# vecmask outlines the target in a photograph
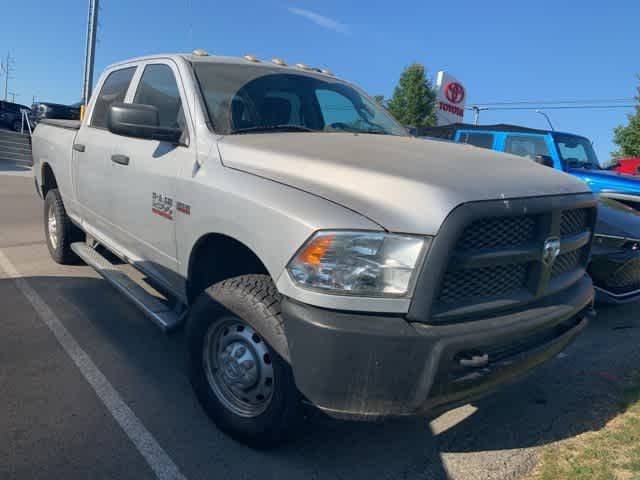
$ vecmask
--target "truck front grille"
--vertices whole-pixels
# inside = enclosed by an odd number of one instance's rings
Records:
[[[565,273],[573,271],[580,266],[581,259],[583,258],[584,253],[584,249],[579,249],[570,252],[564,253],[558,256],[552,267],[551,274],[551,278],[555,278]]]
[[[435,302],[433,313],[446,316],[447,312],[494,302],[508,302],[514,299],[531,299],[551,293],[551,289],[561,288],[562,283],[576,277],[570,274],[585,270],[589,255],[591,231],[595,218],[595,208],[573,208],[569,207],[537,212],[527,215],[505,215],[475,219],[462,229],[446,267]],[[552,264],[545,263],[543,256],[544,245],[559,237],[562,251]]]
[[[440,301],[445,304],[454,304],[463,299],[477,297],[487,297],[498,296],[519,288],[524,288],[527,274],[527,264],[511,264],[483,268],[447,271],[445,275],[440,296]]]
[[[461,250],[468,250],[506,247],[513,246],[533,240],[535,235],[536,221],[535,217],[531,216],[520,216],[516,217],[496,218],[487,218],[476,221],[466,228],[458,242],[457,248]]]
[[[560,233],[562,236],[574,234],[584,231],[587,225],[588,217],[586,209],[570,209],[572,210],[567,210],[562,213],[561,222],[561,231]]]

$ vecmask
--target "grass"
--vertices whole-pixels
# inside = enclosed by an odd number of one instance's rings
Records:
[[[608,422],[601,430],[584,433],[572,438],[549,445],[542,452],[539,463],[528,478],[530,480],[640,480],[640,373],[635,375],[629,387],[621,393],[621,413]]]

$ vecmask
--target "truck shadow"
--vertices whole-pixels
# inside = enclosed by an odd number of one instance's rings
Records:
[[[446,464],[448,455],[535,447],[601,427],[624,407],[618,394],[623,383],[640,362],[640,319],[633,315],[633,305],[603,309],[581,337],[561,355],[528,377],[474,404],[475,410],[468,407],[451,412],[429,424],[426,420],[414,419],[373,424],[346,422],[330,419],[310,409],[298,437],[280,449],[264,452],[252,451],[228,439],[208,420],[191,391],[186,372],[183,332],[166,336],[103,280],[79,277],[30,277],[26,280],[56,310],[67,327],[117,389],[124,388],[137,415],[190,478],[205,478],[213,472],[225,472],[227,478],[351,478],[447,478]],[[220,463],[223,458],[240,458],[244,461]]]

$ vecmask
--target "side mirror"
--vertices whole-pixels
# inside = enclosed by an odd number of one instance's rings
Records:
[[[550,156],[546,155],[536,155],[534,159],[535,162],[541,165],[553,168],[554,166],[553,160]]]
[[[179,143],[183,132],[181,128],[163,127],[159,125],[159,113],[157,108],[151,105],[137,104],[113,103],[109,108],[107,119],[107,127],[110,132],[118,135],[163,141],[177,144]]]

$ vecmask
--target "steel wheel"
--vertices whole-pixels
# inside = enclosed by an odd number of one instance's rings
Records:
[[[58,247],[58,224],[55,212],[55,207],[53,203],[49,207],[47,215],[47,226],[49,239],[51,246],[54,250]]]
[[[273,396],[274,372],[269,348],[252,327],[237,318],[224,318],[210,326],[205,337],[203,356],[204,367],[209,386],[221,403],[233,413],[246,418],[256,417],[265,411],[269,405]]]

